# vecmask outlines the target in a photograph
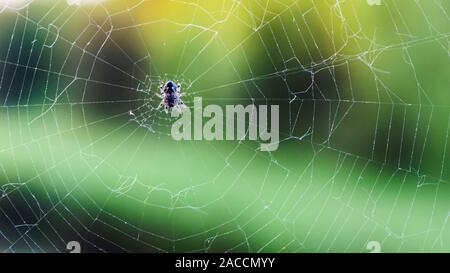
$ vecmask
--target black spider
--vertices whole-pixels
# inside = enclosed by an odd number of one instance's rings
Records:
[[[180,97],[184,95],[181,92],[181,86],[178,84],[176,84],[172,81],[170,80],[165,83],[162,83],[160,87],[160,92],[159,97],[162,99],[159,107],[164,107],[166,114],[171,109],[177,106],[182,105],[184,104]]]

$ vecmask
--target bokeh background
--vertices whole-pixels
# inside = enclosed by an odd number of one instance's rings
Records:
[[[383,252],[450,252],[450,142],[450,55],[449,51],[450,1],[444,0],[342,0],[163,1],[100,0],[90,1],[2,0],[0,7],[0,252],[67,252],[68,241],[79,241],[83,252],[369,252],[368,242],[377,241]],[[205,104],[280,104],[280,149],[270,153],[258,151],[259,141],[174,141],[170,136],[171,117],[157,108],[160,81],[180,81],[186,105],[192,107],[193,96],[201,96]]]

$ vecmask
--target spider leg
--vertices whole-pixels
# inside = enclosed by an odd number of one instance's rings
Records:
[[[161,108],[164,104],[164,99],[162,99],[156,110],[162,109]]]
[[[180,113],[184,112],[185,109],[187,109],[187,107],[181,99],[178,103],[177,108],[177,109]]]

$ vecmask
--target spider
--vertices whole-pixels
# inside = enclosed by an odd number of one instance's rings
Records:
[[[162,82],[160,88],[160,93],[158,96],[162,99],[160,104],[158,108],[164,107],[165,112],[168,113],[168,109],[169,110],[177,106],[182,105],[184,104],[180,97],[184,95],[181,92],[181,87],[179,83],[175,84],[176,83],[170,80],[166,82],[167,83]]]

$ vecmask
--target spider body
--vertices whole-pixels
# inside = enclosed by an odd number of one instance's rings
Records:
[[[177,106],[184,104],[182,100],[181,99],[182,94],[180,85],[175,83],[174,82],[169,80],[165,83],[162,83],[159,96],[162,100],[161,99],[160,107],[164,107],[166,113],[171,109]]]

